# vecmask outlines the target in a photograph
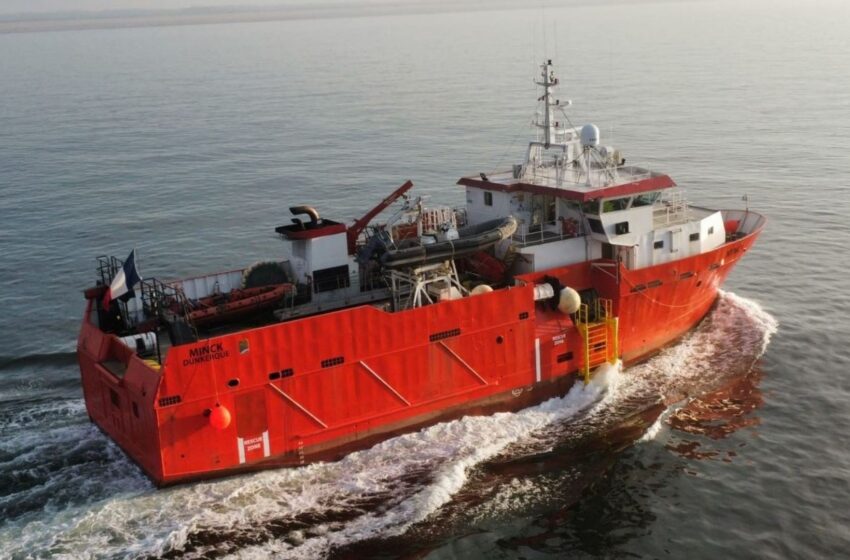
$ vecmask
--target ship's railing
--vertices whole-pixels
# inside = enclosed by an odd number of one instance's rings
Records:
[[[272,312],[279,321],[284,321],[326,311],[357,305],[364,305],[389,299],[391,295],[386,279],[375,273],[366,278],[360,276],[359,281],[357,275],[352,273],[348,278],[348,283],[339,277],[330,281],[335,283],[335,288],[319,292],[315,292],[312,284],[307,287],[310,297],[309,301],[300,301],[295,297],[287,298]],[[357,281],[360,283],[360,288],[353,287]]]
[[[360,289],[361,292],[367,292],[380,289],[388,289],[390,283],[381,270],[374,270],[364,274],[359,277]]]
[[[580,305],[576,317],[576,323],[586,325],[601,322],[614,317],[613,312],[613,303],[611,299],[603,298],[597,298],[589,303],[584,303]]]
[[[99,279],[99,285],[110,286],[115,277],[122,268],[125,263],[122,259],[112,256],[101,255],[97,257],[97,272]],[[124,319],[124,327],[129,328],[138,324],[145,319],[140,301],[134,297],[124,301],[119,299],[113,301],[112,305],[118,305],[121,311],[121,315]]]
[[[556,241],[584,236],[583,228],[581,224],[577,224],[575,232],[565,233],[562,225],[560,221],[551,221],[543,224],[535,230],[524,233],[517,232],[512,237],[512,244],[516,246],[525,247]]]
[[[141,299],[143,308],[146,315],[168,324],[180,322],[187,330],[185,334],[196,340],[199,338],[199,332],[190,317],[192,306],[181,287],[162,282],[155,278],[148,278],[141,281]]]
[[[123,266],[123,261],[117,257],[102,255],[97,257],[98,266],[97,271],[102,285],[109,286],[117,273]]]
[[[568,168],[563,170],[551,165],[527,165],[521,170],[523,182],[536,185],[550,186],[554,183],[561,187],[569,185],[586,188],[588,179],[586,172],[579,168]],[[657,175],[653,171],[633,165],[626,166],[593,167],[591,171],[591,185],[596,186],[633,182],[650,178]]]
[[[687,201],[683,190],[678,189],[671,189],[666,192],[663,197],[656,202],[653,207],[653,224],[655,228],[678,224],[690,221],[691,218]]]
[[[174,287],[182,291],[189,300],[197,300],[210,296],[229,292],[232,290],[241,288],[245,269],[237,269],[229,271],[212,273],[204,275],[181,279],[167,282],[167,285]]]

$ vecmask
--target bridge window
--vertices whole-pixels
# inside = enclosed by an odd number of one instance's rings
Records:
[[[484,193],[484,204],[487,206],[492,206],[493,204],[493,196],[492,192],[486,191]]]
[[[630,197],[622,197],[624,198],[610,199],[604,201],[602,207],[604,212],[608,212],[624,210],[628,208]]]
[[[598,219],[589,218],[588,221],[590,228],[592,232],[605,235],[605,231],[601,221]]]
[[[658,191],[653,192],[644,193],[635,197],[632,204],[632,207],[636,207],[643,206],[653,205],[659,197],[661,193]]]
[[[599,214],[599,200],[589,200],[591,201],[586,201],[582,203],[581,209],[584,214],[590,214],[594,215]]]
[[[699,231],[695,233],[691,233],[689,237],[690,241],[692,242],[699,241],[700,237]]]
[[[664,245],[664,240],[654,241],[654,249],[663,249]]]

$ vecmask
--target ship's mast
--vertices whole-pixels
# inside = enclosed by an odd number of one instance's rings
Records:
[[[543,88],[543,94],[539,99],[543,104],[543,123],[539,119],[535,122],[535,126],[542,129],[542,144],[547,150],[555,141],[557,123],[554,118],[554,107],[559,104],[559,101],[553,99],[553,89],[559,82],[554,73],[551,59],[550,59],[541,64],[541,75],[542,81],[534,82]]]
[[[565,140],[566,129],[562,127],[560,122],[556,120],[556,111],[571,105],[570,101],[562,102],[554,97],[555,92],[554,88],[559,85],[559,80],[555,75],[551,59],[547,59],[540,66],[540,77],[534,83],[542,88],[542,94],[537,100],[542,106],[542,111],[538,109],[536,117],[532,124],[538,129],[537,140],[529,143],[525,161],[518,176],[536,178],[539,170],[545,168],[554,169],[554,180],[559,187],[562,182],[566,171],[564,166],[569,159],[570,151],[570,146]],[[554,148],[556,153],[551,161],[547,161],[545,155],[547,151]]]

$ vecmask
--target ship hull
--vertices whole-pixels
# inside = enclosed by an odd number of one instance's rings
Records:
[[[534,283],[547,274],[576,289],[595,288],[601,297],[611,299],[619,321],[619,353],[626,364],[644,359],[687,333],[708,313],[726,276],[759,235],[759,230],[704,254],[633,272],[612,261],[587,262],[521,277],[525,285],[395,313],[364,306],[234,333],[172,348],[161,368],[143,361],[114,336],[98,330],[90,320],[94,303],[90,301],[77,346],[88,415],[160,486],[273,467],[301,465],[314,460],[331,460],[389,437],[462,416],[518,410],[568,392],[585,361],[581,336],[569,317],[534,299]],[[220,406],[228,410],[231,422],[215,427],[210,415]]]

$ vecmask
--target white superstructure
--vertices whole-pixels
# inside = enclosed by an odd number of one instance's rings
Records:
[[[599,258],[619,259],[627,268],[636,269],[672,261],[709,251],[724,243],[726,234],[721,212],[692,208],[670,177],[641,167],[626,164],[620,150],[603,144],[598,127],[592,124],[573,126],[565,110],[572,102],[561,102],[554,92],[559,84],[550,59],[541,64],[539,77],[535,82],[542,90],[534,126],[538,136],[528,144],[524,161],[513,166],[511,170],[463,178],[458,182],[466,187],[466,207],[469,224],[475,224],[512,214],[520,223],[516,234],[497,248],[497,257],[516,254],[510,258],[517,274]]]

